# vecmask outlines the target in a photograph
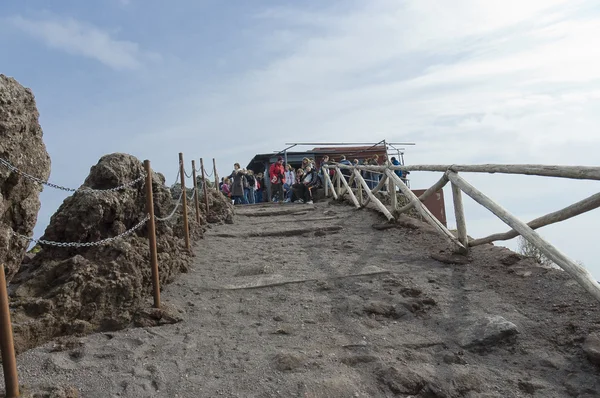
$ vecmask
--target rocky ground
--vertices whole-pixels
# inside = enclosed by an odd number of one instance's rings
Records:
[[[234,224],[211,227],[196,247],[193,268],[164,289],[162,297],[167,304],[184,309],[182,323],[94,334],[81,338],[62,338],[23,353],[17,358],[21,383],[31,391],[44,386],[64,386],[55,396],[75,396],[75,388],[84,397],[524,397],[600,397],[600,375],[596,364],[599,342],[592,335],[600,330],[599,305],[562,271],[543,268],[504,249],[490,245],[475,248],[469,258],[452,256],[445,241],[425,224],[404,217],[394,229],[380,229],[383,220],[377,213],[325,201],[312,205],[260,205],[238,208]]]

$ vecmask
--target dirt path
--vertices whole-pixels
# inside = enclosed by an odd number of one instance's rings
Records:
[[[510,252],[490,245],[474,251],[471,264],[447,264],[430,258],[448,249],[444,241],[426,226],[377,230],[371,226],[384,220],[373,212],[325,202],[314,205],[264,205],[238,208],[234,225],[221,225],[210,230],[196,248],[195,268],[163,291],[163,300],[185,310],[183,323],[97,334],[63,344],[51,343],[18,356],[21,381],[25,385],[58,384],[75,386],[86,397],[439,397],[590,397],[600,395],[599,369],[589,362],[580,346],[588,333],[600,330],[598,306],[562,272],[534,267],[525,259],[509,267],[499,262]]]

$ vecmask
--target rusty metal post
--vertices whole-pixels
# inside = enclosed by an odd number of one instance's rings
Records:
[[[208,215],[209,209],[208,195],[208,191],[207,187],[206,182],[205,170],[203,164],[203,160],[202,158],[200,159],[202,172],[203,186],[205,200],[206,212],[207,216]]]
[[[187,207],[187,194],[185,186],[185,173],[184,166],[183,153],[179,153],[180,171],[180,178],[182,193],[183,218],[183,223],[185,242],[186,250],[191,251],[189,232],[188,220]]]
[[[218,193],[219,191],[219,180],[216,167],[216,163],[215,158],[212,159],[213,163],[213,170],[215,181],[215,188]]]
[[[193,175],[194,198],[195,206],[196,218],[198,223],[200,224],[200,215],[199,202],[198,195],[199,195],[197,187],[197,178],[195,166],[195,159],[190,162],[192,163]]]
[[[15,398],[20,396],[17,368],[14,347],[13,334],[10,315],[9,303],[9,299],[7,291],[7,284],[4,269],[4,265],[0,263],[0,348],[2,356],[2,362],[5,381],[6,398]]]
[[[158,265],[157,251],[156,236],[154,210],[152,180],[152,175],[153,175],[149,159],[144,161],[144,166],[146,174],[146,208],[149,215],[148,226],[148,234],[150,253],[152,277],[154,305],[155,308],[160,308],[160,281]]]

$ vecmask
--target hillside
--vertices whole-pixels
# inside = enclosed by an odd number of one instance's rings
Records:
[[[163,290],[163,301],[182,310],[182,323],[94,334],[81,338],[63,338],[22,353],[17,359],[22,384],[33,390],[46,386],[74,387],[85,397],[524,397],[594,397],[600,395],[599,368],[589,360],[583,348],[586,337],[600,330],[598,304],[562,271],[541,268],[503,248],[487,245],[475,248],[469,258],[450,256],[446,243],[425,224],[405,217],[392,229],[374,229],[384,220],[376,213],[326,201],[313,205],[261,205],[237,209],[234,224],[211,227],[196,247],[193,268]]]

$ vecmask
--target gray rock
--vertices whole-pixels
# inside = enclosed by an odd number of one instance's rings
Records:
[[[413,370],[403,365],[381,368],[376,371],[376,375],[379,381],[386,386],[395,394],[418,394],[425,386],[427,382],[423,377]]]
[[[50,174],[50,159],[43,141],[43,132],[38,120],[39,115],[32,90],[22,87],[15,79],[0,74],[0,157],[20,170],[43,180],[47,180]],[[0,184],[2,188],[0,196],[0,263],[4,264],[7,281],[11,280],[18,271],[29,243],[25,240],[12,237],[13,231],[26,236],[32,235],[40,206],[39,195],[42,189],[41,185],[10,170],[4,165],[0,165]]]
[[[596,333],[591,333],[586,339],[583,346],[583,349],[586,355],[591,362],[597,365],[600,365],[600,335]]]
[[[466,348],[477,347],[486,347],[493,346],[505,341],[510,341],[515,335],[519,333],[517,326],[500,316],[489,316],[482,319],[477,320],[470,325],[466,326],[460,335],[458,341],[461,346]]]

